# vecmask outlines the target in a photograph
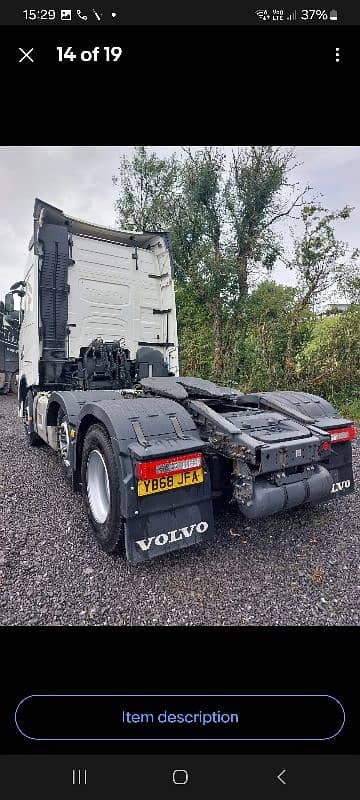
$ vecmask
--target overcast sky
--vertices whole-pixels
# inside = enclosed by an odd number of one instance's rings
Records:
[[[112,181],[122,155],[132,153],[132,147],[26,146],[0,146],[0,299],[12,283],[22,278],[27,255],[27,246],[32,233],[33,198],[37,197],[64,210],[68,214],[114,227],[115,219],[114,206],[117,190]],[[303,184],[310,184],[315,191],[323,195],[322,202],[328,208],[335,209],[347,204],[356,207],[349,221],[339,223],[337,230],[339,237],[349,242],[353,247],[360,246],[360,147],[343,146],[311,147],[296,147],[297,159],[303,163],[293,175]],[[273,276],[280,282],[293,284],[294,274],[279,266]],[[160,155],[170,154],[177,147],[152,147]]]

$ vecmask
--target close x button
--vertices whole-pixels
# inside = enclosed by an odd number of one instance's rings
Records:
[[[18,63],[21,63],[25,62],[29,63],[34,63],[34,48],[30,48],[26,50],[26,49],[19,47],[18,50]]]

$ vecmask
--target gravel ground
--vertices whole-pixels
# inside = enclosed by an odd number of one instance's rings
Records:
[[[111,557],[103,553],[93,540],[80,493],[74,494],[64,480],[56,454],[45,446],[38,449],[28,448],[13,396],[2,396],[0,401],[0,622],[4,625],[194,625],[358,625],[360,621],[360,489],[344,500],[285,514],[255,523],[241,520],[234,514],[221,515],[216,520],[217,534],[209,543],[132,567],[121,556]],[[355,480],[360,478],[360,445],[358,441],[354,446]]]

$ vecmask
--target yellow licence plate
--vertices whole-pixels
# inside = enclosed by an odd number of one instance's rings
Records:
[[[192,469],[184,472],[162,477],[145,480],[139,480],[137,486],[137,492],[139,496],[146,496],[151,494],[193,485],[197,485],[203,482],[203,471],[202,467],[197,469]]]

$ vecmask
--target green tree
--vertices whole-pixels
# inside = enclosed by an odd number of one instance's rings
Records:
[[[167,229],[171,235],[177,285],[182,285],[191,307],[193,298],[208,311],[209,335],[213,340],[212,377],[221,379],[236,333],[243,320],[242,306],[247,296],[251,275],[262,267],[271,270],[281,249],[280,239],[272,228],[281,218],[294,216],[301,205],[308,188],[302,190],[295,184],[290,183],[289,175],[294,165],[293,151],[272,147],[249,147],[235,154],[229,171],[224,148],[204,147],[196,151],[192,148],[182,148],[182,155],[161,159],[143,147],[136,147],[132,159],[123,158],[118,176],[119,194],[116,206],[118,223],[124,227]],[[183,303],[181,312],[188,319]],[[187,333],[182,325],[185,337]]]
[[[224,233],[224,179],[225,155],[220,148],[206,147],[193,154],[190,149],[185,149],[186,157],[181,170],[181,193],[177,203],[177,211],[173,219],[172,230],[174,255],[177,266],[177,277],[200,305],[204,306],[212,323],[212,329],[214,345],[212,371],[214,378],[221,377],[223,366],[223,328],[226,302],[232,297],[234,285],[234,275],[233,264]]]
[[[348,264],[345,267],[341,266],[338,272],[338,289],[340,293],[344,295],[347,300],[351,303],[360,304],[360,270],[359,259],[360,253],[359,249],[355,249],[351,254]]]
[[[292,218],[303,205],[310,186],[300,189],[298,184],[290,182],[290,174],[296,165],[293,150],[270,146],[251,146],[233,153],[231,168],[226,187],[226,205],[230,218],[234,234],[239,298],[243,299],[248,294],[250,277],[257,273],[260,267],[265,267],[270,273],[281,251],[281,240],[274,230],[274,226],[284,217]]]
[[[125,156],[122,157],[117,176],[113,176],[113,183],[119,187],[119,195],[115,205],[117,217],[116,221],[120,228],[140,230],[167,230],[171,223],[174,206],[178,173],[178,164],[175,156],[163,159],[159,158],[155,153],[151,152],[144,146],[137,146],[131,159]]]
[[[360,306],[353,305],[350,309],[339,315],[331,316],[316,320],[308,341],[298,353],[296,359],[296,373],[298,384],[311,392],[322,395],[343,409],[352,407],[355,411],[351,412],[358,418],[360,413],[359,399],[360,395]]]
[[[291,325],[293,309],[296,301],[296,291],[294,287],[282,286],[271,280],[264,280],[248,296],[244,304],[241,324],[236,334],[231,352],[235,354],[236,382],[243,388],[250,391],[260,390],[264,391],[279,388],[288,388],[288,376],[285,364],[289,331]],[[300,348],[308,339],[312,324],[313,315],[305,309],[296,334],[296,348]]]
[[[304,309],[310,306],[314,307],[317,300],[325,295],[338,281],[345,268],[348,245],[337,239],[333,225],[339,220],[349,219],[352,210],[348,205],[337,211],[330,211],[322,207],[313,204],[304,206],[301,213],[303,226],[303,234],[295,240],[293,257],[288,263],[289,268],[295,270],[298,281],[297,301],[293,310],[292,322],[289,333],[286,361],[288,372],[292,371],[294,367],[295,349],[295,334]]]

